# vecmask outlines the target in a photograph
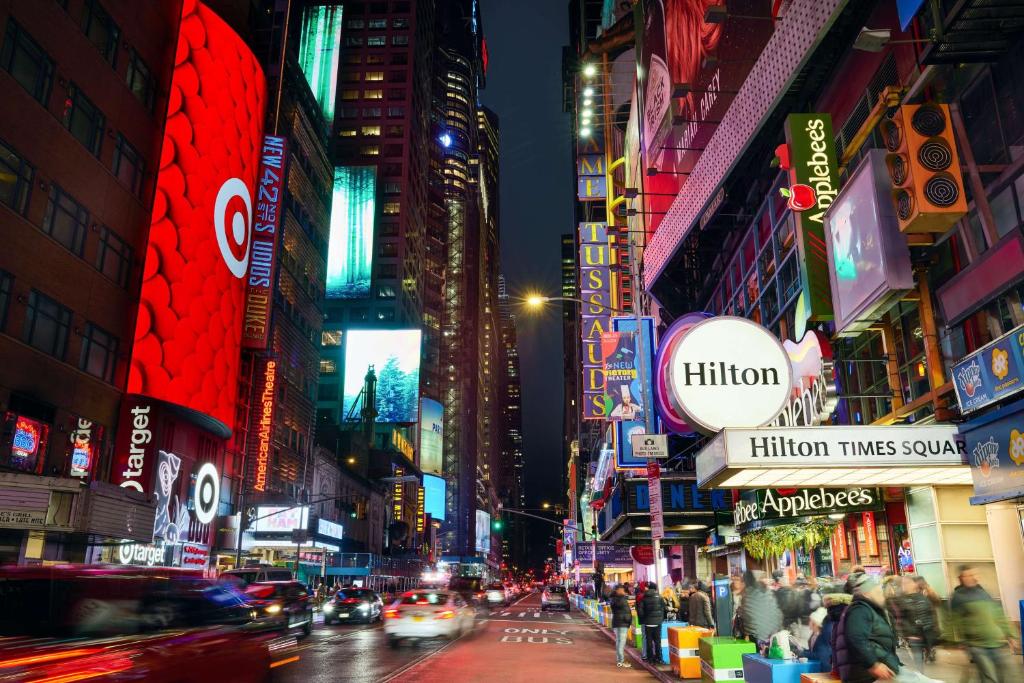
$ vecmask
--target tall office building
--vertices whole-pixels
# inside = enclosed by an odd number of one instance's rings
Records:
[[[501,392],[499,398],[502,417],[502,432],[500,444],[500,459],[499,494],[504,506],[523,509],[526,505],[523,481],[522,406],[520,368],[515,315],[512,310],[504,276],[498,276],[498,303],[501,347],[500,356],[503,363],[500,380]],[[526,525],[521,517],[513,516],[508,522],[503,541],[503,560],[512,566],[523,567],[525,560],[525,541]]]

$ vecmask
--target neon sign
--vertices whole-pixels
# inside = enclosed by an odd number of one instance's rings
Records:
[[[418,488],[417,495],[417,506],[416,529],[416,533],[423,533],[425,529],[425,491],[422,486]]]
[[[11,455],[16,458],[26,459],[35,457],[40,449],[43,429],[41,423],[19,416],[16,421],[12,444]]]
[[[393,512],[392,510],[393,521],[400,521],[403,517],[403,506],[404,484],[401,480],[394,482],[393,487]],[[400,479],[404,474],[404,468],[395,468],[394,476]]]
[[[277,243],[281,218],[282,190],[285,174],[285,160],[287,147],[285,138],[273,136],[264,136],[260,169],[257,181],[256,211],[251,240],[251,254],[243,318],[242,347],[265,350],[269,337],[270,311],[275,276]]]
[[[272,426],[276,380],[276,361],[267,359],[265,368],[264,381],[260,404],[260,416],[257,437],[256,470],[254,489],[261,492],[266,492],[270,445],[272,434]]]
[[[103,429],[84,417],[78,417],[75,429],[68,435],[71,446],[70,467],[69,476],[84,478],[89,475],[93,462],[93,455],[95,451],[95,444]],[[94,441],[94,430],[97,434]]]

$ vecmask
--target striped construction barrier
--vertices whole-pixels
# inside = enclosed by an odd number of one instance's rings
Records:
[[[695,626],[673,626],[668,629],[668,642],[669,662],[674,673],[684,679],[695,679],[701,677],[701,668],[699,646],[699,639],[713,636],[713,630]]]

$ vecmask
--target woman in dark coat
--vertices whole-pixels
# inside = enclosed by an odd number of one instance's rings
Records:
[[[853,596],[843,593],[836,593],[823,595],[823,603],[826,613],[820,625],[818,633],[812,637],[806,656],[821,663],[823,671],[828,672],[834,670],[832,643],[834,630],[846,608],[850,605]],[[813,623],[814,614],[811,617]]]
[[[903,576],[902,582],[903,591],[900,608],[903,633],[920,658],[921,666],[926,661],[934,661],[934,648],[939,638],[939,624],[933,597],[924,589],[914,576]]]
[[[836,628],[833,649],[835,664],[843,683],[867,683],[894,678],[899,672],[902,666],[896,653],[897,636],[884,605],[885,600],[882,588],[877,579],[867,574],[859,574],[853,585],[855,594],[850,606],[845,611]]]
[[[619,585],[613,592],[610,601],[612,616],[612,622],[611,627],[615,635],[616,647],[616,665],[621,668],[631,668],[630,664],[625,661],[625,649],[628,639],[628,632],[632,622],[632,612],[623,586]]]

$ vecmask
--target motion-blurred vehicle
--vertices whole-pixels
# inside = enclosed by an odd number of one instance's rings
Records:
[[[341,589],[323,604],[324,624],[361,622],[372,623],[381,619],[384,607],[381,597],[373,591],[368,589],[355,588],[351,589]]]
[[[509,592],[503,584],[499,582],[495,582],[487,585],[485,591],[485,600],[488,606],[507,606],[510,602],[511,597]]]
[[[549,585],[544,588],[541,597],[541,607],[542,611],[550,609],[562,609],[567,612],[570,610],[568,597],[565,587],[558,585]]]
[[[481,577],[453,576],[449,582],[449,590],[457,592],[462,596],[464,600],[471,604],[483,604],[485,600],[486,594],[483,585],[483,581]]]
[[[202,679],[257,683],[268,679],[272,658],[267,635],[251,632],[253,610],[236,590],[204,578],[200,572],[156,567],[109,567],[98,565],[57,565],[45,567],[0,567],[0,677],[5,682],[102,680],[165,683]]]
[[[404,640],[438,638],[454,639],[473,630],[475,622],[475,609],[458,592],[437,590],[407,591],[393,604],[384,610],[384,629],[389,646],[393,648],[398,647]]]
[[[313,604],[305,585],[301,582],[288,580],[289,581],[269,581],[249,584],[245,589],[245,594],[248,601],[257,611],[257,622],[266,628],[283,630],[300,629],[307,636],[311,633],[313,621]]]
[[[287,568],[264,565],[252,567],[246,567],[225,571],[221,576],[222,581],[231,581],[244,588],[252,583],[272,581],[288,581],[293,579],[292,571]]]

